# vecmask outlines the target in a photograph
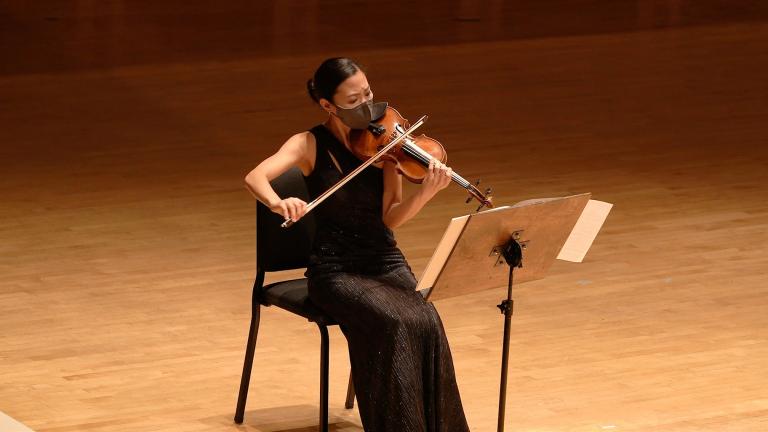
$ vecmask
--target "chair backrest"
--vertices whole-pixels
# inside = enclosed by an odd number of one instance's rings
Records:
[[[256,259],[258,268],[264,271],[278,271],[302,268],[307,266],[315,231],[315,221],[312,212],[307,214],[289,228],[282,228],[283,217],[273,212],[257,200],[256,232],[257,254]],[[281,198],[296,197],[309,202],[309,194],[301,171],[295,166],[271,182],[272,187]]]

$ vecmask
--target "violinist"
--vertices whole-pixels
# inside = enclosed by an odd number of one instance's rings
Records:
[[[451,182],[452,170],[439,161],[431,160],[418,190],[404,199],[402,188],[402,176],[393,161],[384,159],[365,169],[315,208],[317,230],[307,271],[310,300],[336,321],[347,339],[354,386],[363,427],[368,432],[468,431],[456,381],[451,354],[442,323],[436,309],[415,290],[417,282],[408,263],[396,244],[392,229],[411,219],[433,197]],[[306,213],[307,203],[295,197],[279,197],[270,186],[270,181],[295,165],[301,170],[312,198],[322,194],[362,163],[352,152],[351,134],[364,129],[386,109],[385,103],[373,103],[373,92],[365,74],[355,62],[346,58],[331,58],[322,63],[307,84],[309,97],[328,114],[325,122],[289,138],[276,153],[264,160],[245,177],[246,185],[252,195],[273,211],[292,221],[297,221]]]

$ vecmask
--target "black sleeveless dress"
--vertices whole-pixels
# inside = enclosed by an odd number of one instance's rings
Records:
[[[450,351],[441,321],[435,308],[415,290],[417,282],[401,251],[397,248],[393,233],[382,221],[383,174],[381,169],[370,166],[313,210],[318,229],[306,275],[309,279],[310,300],[337,321],[348,342],[353,381],[358,400],[358,407],[364,428],[368,432],[462,432],[468,429],[458,390]],[[317,144],[315,168],[305,179],[312,199],[327,190],[343,177],[331,158],[331,153],[346,175],[362,163],[322,124],[311,129]]]

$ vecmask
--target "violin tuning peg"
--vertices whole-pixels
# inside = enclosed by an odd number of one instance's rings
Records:
[[[489,187],[485,189],[484,194],[487,200],[487,207],[492,208],[493,206],[492,202],[493,200],[492,193],[492,189],[493,188]]]
[[[474,197],[471,192],[465,202],[466,203],[470,203],[474,198]],[[479,179],[478,179],[474,182],[474,186],[476,187],[480,184],[481,180]]]

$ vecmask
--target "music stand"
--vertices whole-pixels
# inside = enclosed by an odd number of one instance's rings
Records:
[[[507,298],[497,306],[505,316],[504,327],[499,404],[498,431],[503,432],[504,426],[510,329],[513,306],[512,293],[513,275],[518,283],[539,279],[543,277],[558,255],[590,199],[590,193],[566,197],[523,201],[512,206],[501,207],[454,219],[445,234],[419,282],[417,289],[429,288],[426,299],[430,301],[467,294],[507,284]]]

